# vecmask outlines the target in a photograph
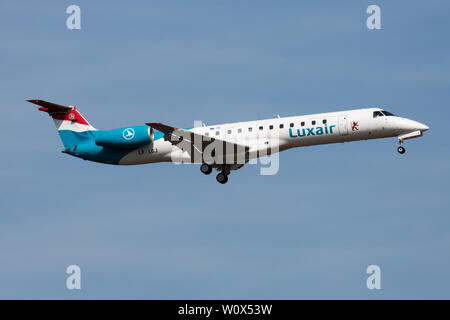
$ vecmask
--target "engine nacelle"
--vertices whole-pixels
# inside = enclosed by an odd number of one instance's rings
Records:
[[[153,139],[153,130],[148,126],[135,126],[131,127],[127,127],[115,129],[107,131],[97,131],[95,134],[95,141],[96,145],[107,147],[115,148],[128,149],[134,149],[152,143]]]

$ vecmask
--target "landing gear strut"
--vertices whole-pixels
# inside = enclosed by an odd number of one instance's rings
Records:
[[[403,141],[399,139],[399,144],[400,144],[397,149],[397,150],[400,154],[404,154],[406,151],[406,150],[402,145]]]

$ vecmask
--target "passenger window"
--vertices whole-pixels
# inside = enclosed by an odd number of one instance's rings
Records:
[[[248,130],[248,132],[252,132],[252,127],[249,127]]]
[[[305,126],[305,122],[301,122],[301,126]]]
[[[290,123],[290,127],[294,127],[294,123]]]
[[[325,118],[323,121],[323,124],[326,124],[327,122],[327,120]]]
[[[271,131],[273,129],[273,125],[270,125],[269,128]]]
[[[263,126],[261,126],[260,125],[259,130],[263,130]]]
[[[282,124],[280,124],[279,127],[281,129],[285,126]]]
[[[230,134],[232,133],[232,130],[228,130],[227,133]]]
[[[385,116],[379,111],[374,111],[373,114],[373,118]]]
[[[220,133],[220,131],[216,131],[215,135],[218,136]]]
[[[242,131],[242,129],[240,127],[238,130],[238,133],[241,133]]]
[[[316,121],[314,119],[312,122],[312,125],[315,125],[316,123]]]

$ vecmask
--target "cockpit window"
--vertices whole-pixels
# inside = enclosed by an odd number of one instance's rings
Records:
[[[394,114],[388,111],[383,110],[381,111],[385,114],[383,115],[390,116],[396,116]]]
[[[380,117],[381,117],[385,115],[380,111],[374,111],[373,114],[373,118]]]

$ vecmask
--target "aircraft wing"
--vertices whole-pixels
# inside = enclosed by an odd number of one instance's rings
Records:
[[[184,151],[186,151],[192,156],[196,153],[203,154],[209,145],[211,149],[218,150],[223,150],[221,154],[241,154],[246,153],[249,149],[249,147],[242,145],[217,139],[182,129],[173,127],[160,123],[145,123],[149,126],[164,133],[164,140],[171,142],[171,143]]]

